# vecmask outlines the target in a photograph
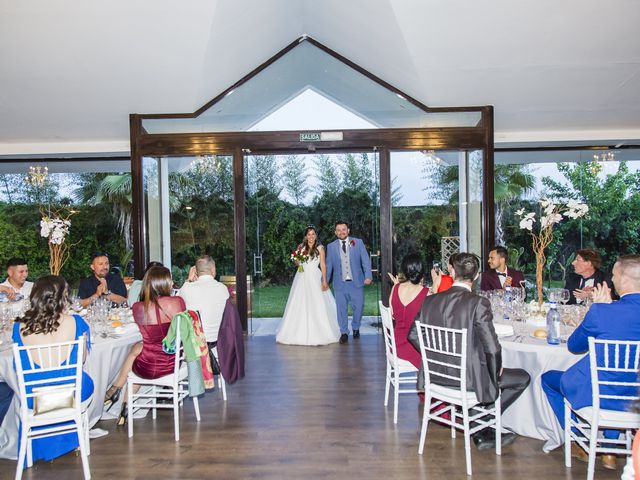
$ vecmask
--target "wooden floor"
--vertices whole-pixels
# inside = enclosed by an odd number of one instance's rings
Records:
[[[228,388],[228,402],[224,403],[219,392],[208,393],[201,402],[202,422],[196,424],[192,404],[186,401],[181,418],[181,441],[174,443],[171,411],[160,411],[156,422],[149,416],[135,422],[135,436],[128,440],[125,427],[116,428],[114,421],[99,423],[111,434],[92,441],[91,470],[94,479],[342,479],[465,479],[463,437],[452,440],[447,429],[430,425],[424,456],[417,454],[421,410],[417,397],[410,395],[401,397],[401,408],[398,425],[393,424],[392,409],[383,407],[384,376],[383,341],[382,336],[366,335],[358,341],[324,347],[297,347],[276,345],[273,337],[247,338],[247,378]],[[493,451],[479,452],[472,446],[474,479],[516,479],[585,478],[587,465],[574,461],[573,469],[565,469],[561,450],[544,455],[541,441],[520,438],[498,458]],[[73,479],[82,477],[81,459],[72,453],[49,463],[39,462],[23,476],[29,479]],[[15,462],[0,459],[0,478],[13,478]],[[607,471],[597,462],[596,479],[620,478],[621,467],[615,472]]]

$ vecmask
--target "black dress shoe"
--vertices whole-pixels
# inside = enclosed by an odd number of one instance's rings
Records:
[[[343,334],[340,336],[339,343],[342,344],[346,344],[348,341],[348,336],[347,334]]]
[[[492,449],[496,447],[496,443],[495,432],[493,429],[488,429],[480,432],[472,437],[474,442],[476,446],[480,451]],[[511,444],[516,440],[517,436],[516,434],[509,432],[503,432],[501,436],[501,442],[502,448]]]
[[[354,339],[358,339],[360,338],[360,334],[359,330],[353,330],[353,337]]]

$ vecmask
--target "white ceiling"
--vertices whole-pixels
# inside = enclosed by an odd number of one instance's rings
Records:
[[[298,37],[305,33],[429,106],[494,105],[497,144],[556,143],[640,143],[640,2],[636,0],[539,0],[535,1],[491,0],[192,0],[184,2],[165,0],[109,0],[0,0],[0,155],[103,152],[128,152],[128,113],[192,112]]]

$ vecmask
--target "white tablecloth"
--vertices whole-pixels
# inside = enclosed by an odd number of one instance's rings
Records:
[[[503,366],[507,368],[521,368],[527,371],[531,377],[531,384],[527,389],[503,414],[503,426],[517,434],[546,441],[542,449],[546,452],[551,451],[564,443],[563,433],[544,392],[541,385],[541,375],[550,370],[557,370],[564,371],[577,362],[583,356],[573,354],[568,351],[566,344],[554,345],[547,344],[546,339],[533,338],[528,333],[521,342],[514,342],[512,338],[501,339]]]
[[[141,336],[134,323],[123,335],[116,338],[108,338],[92,337],[93,344],[84,366],[84,369],[94,381],[94,389],[93,400],[89,408],[89,425],[93,426],[101,418],[103,411],[103,400],[107,389],[116,376],[128,353],[131,345],[141,340]],[[18,402],[15,394],[12,404],[0,428],[0,458],[17,459],[18,425]],[[15,392],[18,388],[16,375],[13,365],[12,349],[6,349],[0,353],[0,381],[6,382]]]

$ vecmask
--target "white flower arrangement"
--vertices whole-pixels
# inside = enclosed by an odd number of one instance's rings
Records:
[[[53,275],[59,275],[62,267],[69,257],[71,245],[65,241],[69,233],[71,222],[69,219],[75,212],[64,208],[53,211],[50,206],[46,212],[41,208],[42,217],[40,223],[40,236],[48,239],[48,245],[50,253],[50,273]]]
[[[540,231],[534,234],[534,225],[536,222],[536,212],[526,212],[524,208],[517,210],[516,215],[520,217],[519,227],[524,230],[528,231],[532,238],[532,244],[534,252],[536,256],[536,281],[538,293],[538,303],[541,307],[543,300],[543,268],[546,262],[545,250],[553,239],[553,227],[562,221],[563,217],[574,219],[586,216],[590,210],[586,204],[571,199],[566,205],[556,204],[549,199],[544,198],[540,202],[541,211],[540,224]]]
[[[541,230],[548,227],[552,228],[556,224],[561,222],[564,216],[568,218],[575,219],[585,216],[589,210],[588,206],[575,200],[571,200],[564,206],[556,204],[547,198],[540,201],[541,209],[543,213],[540,220]],[[526,213],[524,208],[516,210],[516,214],[521,218],[519,225],[520,229],[525,229],[532,233],[536,219],[536,212],[530,212]]]
[[[58,218],[51,218],[44,216],[40,222],[40,233],[41,237],[48,238],[50,243],[58,245],[63,243],[69,231],[71,224],[70,220],[65,220]]]

